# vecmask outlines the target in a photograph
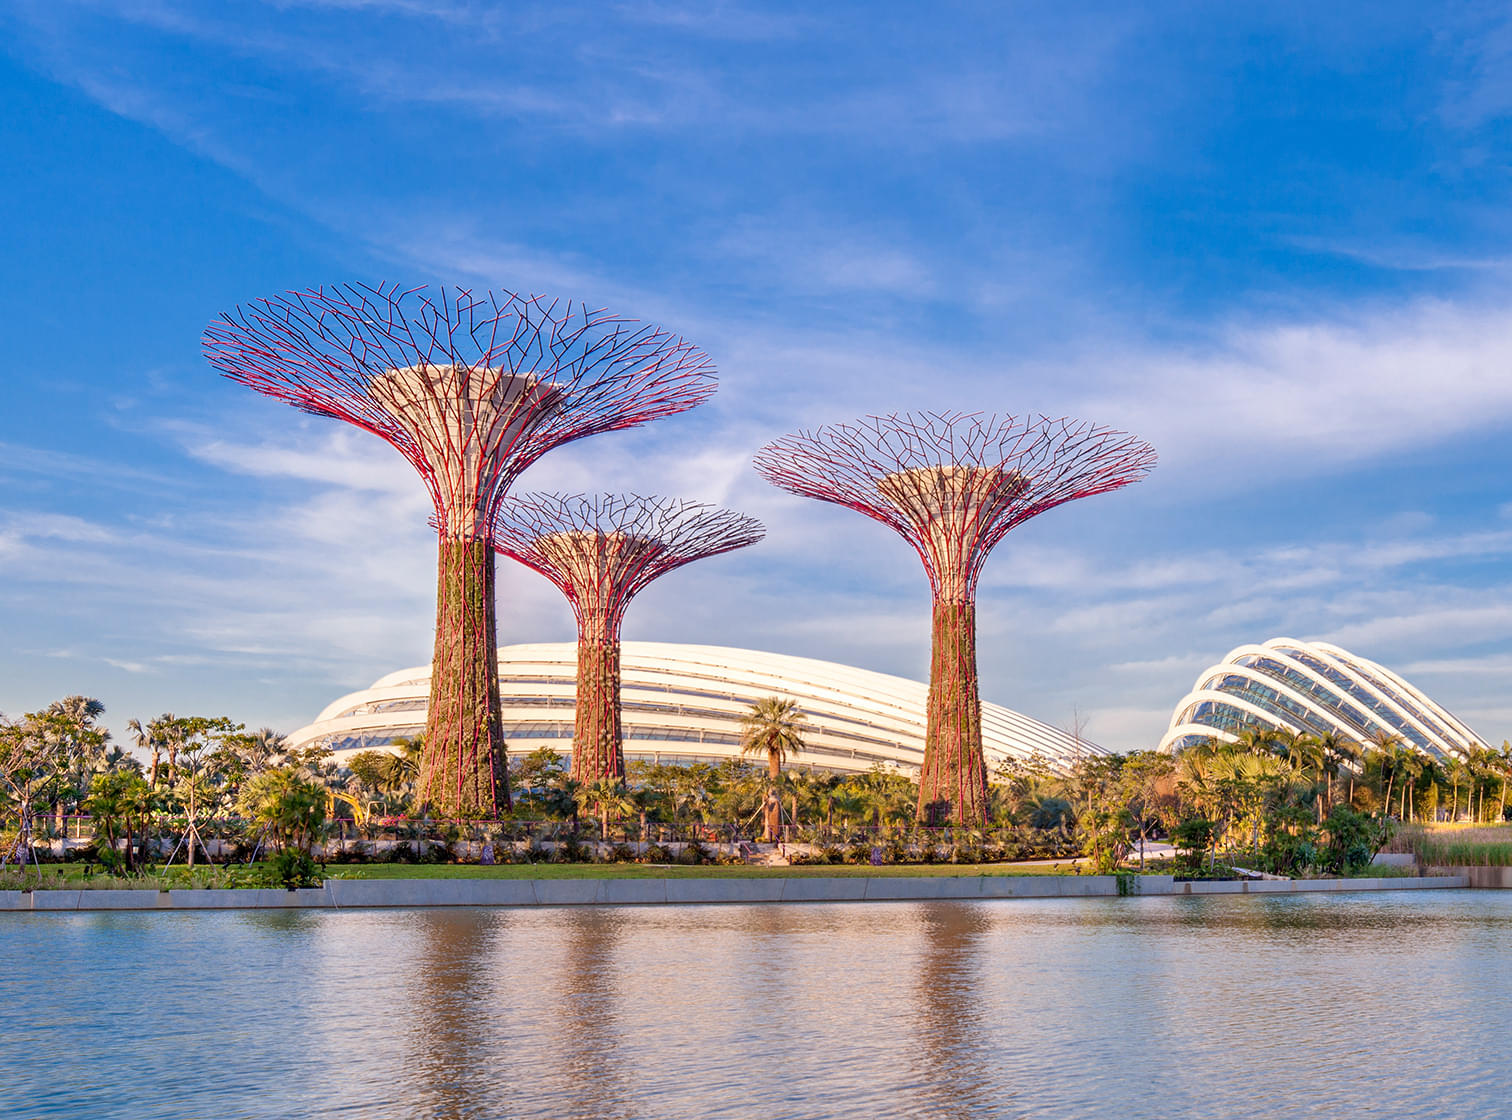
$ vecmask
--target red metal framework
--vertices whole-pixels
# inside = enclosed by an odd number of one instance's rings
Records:
[[[713,394],[716,380],[708,357],[695,346],[658,328],[573,303],[507,292],[341,285],[257,300],[210,324],[203,342],[209,363],[233,380],[313,414],[340,419],[374,433],[398,449],[419,472],[432,498],[440,540],[436,645],[420,783],[420,795],[446,816],[493,816],[509,799],[500,726],[494,610],[494,559],[488,532],[501,499],[517,475],[553,447],[590,435],[631,427],[691,408]]]
[[[1122,432],[1069,419],[924,412],[877,417],[795,433],[770,443],[756,455],[755,467],[769,482],[795,493],[849,507],[892,527],[916,549],[929,576],[933,595],[933,637],[926,750],[920,786],[919,819],[977,824],[984,819],[987,789],[981,741],[980,704],[976,663],[975,598],[979,575],[988,554],[1015,525],[1064,502],[1111,491],[1143,478],[1156,464],[1152,446]]]
[[[543,574],[560,588],[569,601],[578,624],[577,689],[571,776],[582,783],[625,775],[620,714],[620,633],[622,617],[631,600],[653,580],[689,562],[754,544],[764,537],[764,527],[754,518],[690,501],[633,496],[536,494],[503,502],[494,523],[494,547]]]

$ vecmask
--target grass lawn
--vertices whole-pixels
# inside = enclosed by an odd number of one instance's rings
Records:
[[[1057,863],[937,864],[925,865],[835,865],[787,867],[702,865],[698,866],[626,864],[513,864],[488,867],[474,864],[327,864],[324,874],[331,879],[609,879],[952,876],[1010,876],[1075,874],[1074,864],[1069,860]],[[29,867],[24,877],[12,871],[0,876],[0,889],[84,887],[95,889],[160,887],[159,868],[154,867],[139,879],[113,878],[99,872],[86,878],[83,863],[43,865],[40,873]],[[201,864],[195,869],[201,879],[213,877],[216,873]],[[222,885],[202,880],[194,886]],[[168,885],[190,885],[177,880]]]
[[[351,879],[437,879],[462,878],[537,879],[761,878],[790,877],[858,877],[1022,875],[1073,874],[1075,869],[1069,860],[1059,865],[1036,863],[895,865],[838,865],[775,867],[755,865],[701,865],[697,866],[626,864],[516,864],[488,867],[477,865],[409,865],[405,864],[327,865],[328,877]]]

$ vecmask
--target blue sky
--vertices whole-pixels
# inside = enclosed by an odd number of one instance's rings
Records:
[[[917,407],[1070,413],[1150,438],[1163,465],[1140,486],[1060,508],[1015,531],[987,565],[980,607],[984,696],[1120,749],[1152,746],[1195,674],[1235,645],[1279,635],[1332,640],[1405,673],[1494,743],[1512,734],[1512,490],[1506,445],[1512,424],[1512,19],[1496,4],[678,4],[476,4],[427,0],[105,4],[25,0],[0,7],[0,284],[6,420],[0,432],[0,711],[21,713],[71,691],[101,697],[117,729],[130,717],[201,711],[292,730],[334,697],[430,653],[434,554],[423,487],[398,455],[369,436],[268,403],[213,375],[198,350],[202,326],[233,304],[283,289],[350,280],[484,284],[570,296],[661,323],[703,344],[722,372],[712,404],[649,429],[586,440],[543,459],[520,487],[628,489],[721,501],[769,522],[764,545],[683,569],[643,595],[626,619],[626,637],[738,645],[822,657],[919,678],[927,673],[928,588],[907,546],[860,516],[772,491],[748,467],[757,445],[793,427]],[[549,584],[504,565],[501,641],[568,639],[572,619]]]

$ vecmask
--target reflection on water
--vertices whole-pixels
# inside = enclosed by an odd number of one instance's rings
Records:
[[[506,1047],[498,1047],[491,1023],[504,1009],[492,1005],[486,980],[491,971],[495,927],[501,923],[502,912],[438,910],[429,914],[427,922],[417,924],[416,944],[409,968],[413,975],[413,997],[407,1010],[408,1065],[415,1071],[421,1113],[440,1116],[473,1115],[486,1104],[488,1079],[459,1076],[461,1070],[491,1071],[506,1066],[511,1057]]]
[[[931,1115],[943,1118],[990,1115],[989,1105],[1004,1107],[1008,1101],[992,1101],[993,1083],[990,1066],[995,1058],[984,1026],[982,1001],[983,937],[990,929],[991,910],[975,903],[946,902],[920,909],[917,931],[919,954],[916,969],[917,1012],[911,1024],[917,1048],[913,1063],[921,1097]],[[1021,1013],[1019,1007],[994,1008],[994,1019],[1009,1021]]]
[[[1512,1023],[1512,892],[1438,892],[1417,894],[536,910],[0,915],[0,1117],[583,1117],[602,1118],[805,1117],[1498,1117],[1512,1114],[1502,1054]]]
[[[560,1057],[560,1078],[569,1096],[571,1115],[602,1117],[610,1120],[633,1115],[621,1102],[628,1096],[620,1073],[621,1059],[617,1044],[623,1027],[616,1012],[617,967],[615,952],[620,912],[611,908],[594,908],[563,914],[565,928],[559,977],[554,986],[558,1013],[553,1017],[548,1044]]]

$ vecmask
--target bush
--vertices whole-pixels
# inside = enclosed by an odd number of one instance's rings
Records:
[[[869,864],[871,860],[872,845],[864,842],[854,842],[846,848],[843,855],[843,859],[846,864],[857,865]]]
[[[697,840],[690,840],[683,847],[677,858],[678,864],[691,865],[697,865],[709,862],[712,854]]]
[[[1327,838],[1319,863],[1323,870],[1335,873],[1355,873],[1369,865],[1375,855],[1391,836],[1392,826],[1390,821],[1371,813],[1364,813],[1345,805],[1337,805],[1330,813],[1324,825],[1324,832]]]
[[[650,843],[647,847],[642,857],[642,861],[649,864],[669,864],[675,861],[675,856],[668,848],[656,843]]]
[[[1171,831],[1171,840],[1178,852],[1177,865],[1181,873],[1195,874],[1200,872],[1208,851],[1212,846],[1215,834],[1215,823],[1204,818],[1190,818],[1181,822]]]
[[[256,885],[279,886],[291,889],[322,886],[323,879],[318,866],[308,854],[300,850],[288,849],[277,854],[264,863],[249,869],[251,876],[260,881]]]

